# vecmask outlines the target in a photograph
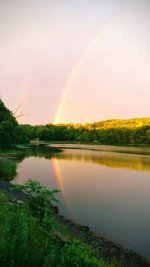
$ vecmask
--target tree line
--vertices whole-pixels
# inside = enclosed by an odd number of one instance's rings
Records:
[[[79,124],[60,124],[54,125],[56,124],[38,125],[34,126],[28,125],[22,125],[21,129],[23,132],[25,137],[29,140],[37,138],[44,141],[53,141],[76,142],[96,143],[105,144],[110,144],[110,145],[114,144],[118,145],[127,144],[150,144],[150,118],[137,118],[139,119],[116,120],[117,119],[97,122],[93,123]]]
[[[147,145],[150,144],[150,118],[119,119],[115,119],[107,120],[96,122],[83,124],[77,123],[79,124],[68,123],[70,124],[54,124],[50,123],[45,125],[19,125],[15,117],[11,111],[7,108],[0,99],[0,148],[9,148],[12,144],[17,143],[27,143],[34,139],[39,138],[40,140],[47,141],[80,142],[106,144],[110,145],[143,144]]]

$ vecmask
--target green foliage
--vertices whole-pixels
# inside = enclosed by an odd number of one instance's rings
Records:
[[[10,129],[8,128],[11,127],[18,124],[17,123],[17,122],[14,116],[13,115],[13,114],[4,104],[0,98],[0,124],[2,124],[4,128]]]
[[[6,108],[4,104],[0,99],[0,148],[2,149],[6,149],[10,148],[15,139],[14,132],[14,130],[17,126],[17,122],[11,111],[7,108]]]
[[[41,228],[40,223],[38,218],[32,216],[28,206],[24,204],[9,205],[5,203],[1,203],[0,210],[0,229],[1,233],[0,242],[0,266],[44,266],[45,258],[49,253],[49,251],[52,245],[52,241],[50,237],[48,238]]]
[[[35,205],[30,205],[30,203],[19,203],[9,204],[6,196],[1,190],[0,193],[0,266],[17,267],[21,266],[23,267],[27,266],[60,267],[62,266],[67,267],[105,267],[106,265],[103,261],[96,259],[96,251],[89,248],[80,241],[78,240],[73,240],[71,244],[63,244],[54,236],[53,228],[56,228],[55,219],[49,219],[55,216],[52,212],[47,212],[44,207],[45,213],[49,222],[49,228],[41,219],[41,197],[43,204],[47,207],[56,201],[54,195],[55,191],[50,192],[38,183],[30,180],[24,187],[29,193],[31,197],[31,202],[35,201]],[[38,209],[38,211],[33,212],[33,209]],[[19,190],[21,186],[17,186]],[[35,198],[33,195],[34,192]]]
[[[4,104],[0,99],[0,148],[3,149],[7,149],[11,148],[12,144],[16,143],[20,143],[20,144],[24,143],[28,143],[30,138],[28,137],[27,133],[24,128],[17,123],[16,119],[13,114]]]
[[[53,206],[57,203],[58,203],[57,199],[55,198],[55,194],[61,191],[57,190],[57,189],[49,191],[46,187],[41,185],[38,181],[29,179],[25,184],[24,189],[28,194],[30,197],[30,201],[29,203],[30,209],[34,215],[34,216],[38,216],[39,220],[40,218],[41,223],[45,224],[48,228],[49,226],[50,228],[51,222],[53,211]]]
[[[128,119],[126,120],[116,119],[84,124],[57,124],[59,125],[48,124],[44,126],[36,126],[22,125],[25,134],[30,140],[35,138],[39,138],[40,140],[49,141],[77,142],[77,141],[89,143],[93,142],[97,142],[103,144],[114,144],[118,145],[129,144],[150,144],[150,118],[139,118],[135,119]]]
[[[102,262],[100,263],[95,257],[95,251],[85,246],[78,240],[74,239],[71,245],[65,245],[61,251],[62,257],[62,265],[60,266],[66,266],[73,267],[71,266],[82,267],[102,267],[107,266]]]
[[[1,179],[6,180],[11,180],[15,178],[16,176],[16,163],[11,161],[12,160],[6,159],[1,158],[0,161],[0,175]]]
[[[26,133],[24,128],[22,126],[18,125],[15,129],[14,131],[15,141],[16,143],[20,144],[24,144],[29,142],[29,139]]]

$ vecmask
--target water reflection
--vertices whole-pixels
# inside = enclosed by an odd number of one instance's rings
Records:
[[[55,155],[55,158],[65,160],[84,161],[88,163],[93,163],[115,168],[126,168],[138,170],[143,171],[150,171],[150,156],[140,155],[136,155],[111,152],[93,151],[85,150],[87,151],[82,150],[78,150],[70,149],[64,151],[60,154]]]
[[[142,171],[150,171],[150,156],[141,154],[132,154],[131,151],[134,152],[138,149],[142,149],[143,153],[148,153],[150,148],[135,148],[127,147],[126,150],[131,153],[123,153],[125,150],[125,147],[117,148],[121,153],[113,152],[117,147],[109,146],[100,146],[101,150],[97,150],[97,146],[81,145],[81,148],[87,147],[84,149],[76,149],[80,145],[76,146],[74,145],[70,147],[69,145],[63,145],[56,144],[58,145],[45,146],[47,145],[31,146],[24,154],[23,153],[17,161],[21,161],[26,158],[32,156],[40,158],[50,159],[55,158],[59,160],[83,161],[89,163],[93,163],[103,165],[108,167],[117,168],[127,168]],[[60,146],[63,150],[59,149]]]
[[[81,149],[88,150],[101,151],[105,151],[110,152],[108,151],[114,152],[125,153],[132,154],[149,155],[150,155],[150,145],[149,147],[145,147],[125,146],[121,146],[103,145],[96,145],[78,144],[50,144],[51,147],[66,149]]]

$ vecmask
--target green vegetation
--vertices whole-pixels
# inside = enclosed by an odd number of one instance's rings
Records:
[[[4,104],[0,99],[0,148],[2,149],[6,149],[10,148],[12,143],[13,143],[14,139],[14,130],[17,126],[17,122],[12,113],[13,112],[10,112],[8,108],[6,108]]]
[[[76,142],[97,143],[101,144],[116,145],[127,145],[125,144],[138,145],[142,144],[145,145],[150,145],[150,118],[141,118],[137,119],[132,119],[122,120],[118,119],[102,121],[93,123],[79,124],[57,124],[59,125],[50,124],[39,126],[24,125],[20,126],[28,140],[33,140],[31,139],[39,138],[40,140],[49,141]]]
[[[11,267],[24,266],[62,267],[60,266],[68,267],[103,267],[108,266],[102,260],[98,259],[96,250],[93,250],[80,241],[72,238],[71,243],[63,243],[55,237],[55,231],[60,229],[56,221],[54,212],[53,211],[53,203],[58,202],[55,198],[55,194],[57,190],[51,192],[37,182],[31,180],[22,188],[30,194],[30,199],[28,203],[18,202],[10,204],[8,197],[0,190],[0,230],[1,234],[0,239],[0,266],[7,266]],[[21,188],[23,187],[17,186],[16,187]]]
[[[3,158],[1,158],[0,161],[0,179],[7,180],[11,180],[15,178],[16,176],[16,163],[11,161],[11,160]]]
[[[24,132],[22,127],[17,123],[16,119],[13,114],[4,104],[0,98],[0,149],[7,149],[11,148],[14,143],[17,143],[28,142],[28,140]]]

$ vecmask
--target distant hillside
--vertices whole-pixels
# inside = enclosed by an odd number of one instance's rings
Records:
[[[145,126],[149,126],[150,124],[150,118],[133,118],[131,119],[113,119],[101,121],[93,123],[90,124],[93,126],[95,126],[96,129],[102,129],[119,128],[129,128],[131,129],[140,127]]]

